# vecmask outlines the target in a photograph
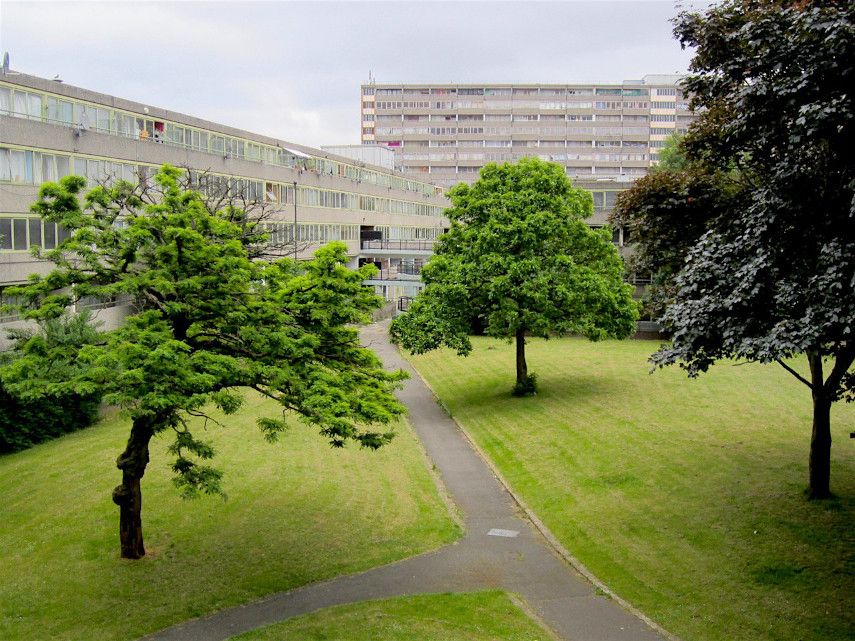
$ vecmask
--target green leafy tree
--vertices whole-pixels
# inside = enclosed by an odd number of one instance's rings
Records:
[[[673,172],[680,171],[689,167],[690,162],[682,145],[683,135],[675,133],[666,138],[659,152],[659,160],[657,165],[653,168],[652,173],[656,173],[664,171]]]
[[[393,339],[417,354],[445,345],[466,356],[471,350],[469,335],[473,328],[480,328],[488,335],[516,341],[516,394],[523,395],[535,392],[534,376],[529,375],[525,355],[525,336],[576,333],[595,340],[611,337],[626,337],[634,331],[638,313],[631,287],[623,281],[624,266],[607,229],[593,230],[583,220],[592,214],[592,197],[586,190],[574,188],[560,165],[526,157],[515,164],[487,164],[472,187],[461,183],[448,193],[453,206],[445,212],[451,223],[450,230],[437,241],[433,256],[422,273],[425,285],[406,313],[395,319],[392,328]]]
[[[242,390],[254,390],[277,401],[282,407],[282,417],[257,421],[265,436],[273,441],[294,416],[317,428],[337,448],[352,440],[371,449],[387,443],[393,434],[371,427],[386,424],[404,411],[392,393],[403,375],[384,371],[376,355],[360,345],[355,327],[381,302],[362,282],[374,269],[347,270],[345,246],[338,242],[319,249],[313,261],[298,265],[286,258],[272,263],[249,259],[248,238],[236,209],[212,215],[198,193],[179,188],[180,170],[165,165],[155,177],[163,193],[158,203],[144,205],[135,188],[126,183],[91,189],[80,202],[84,180],[74,176],[43,185],[32,211],[71,230],[71,237],[43,256],[55,262],[55,269],[45,277],[36,276],[14,293],[27,299],[29,319],[57,317],[78,296],[117,296],[129,300],[135,309],[120,328],[107,334],[104,344],[85,346],[78,355],[86,370],[68,380],[68,386],[94,385],[105,393],[105,401],[122,406],[132,420],[128,444],[116,461],[123,479],[112,495],[120,510],[121,556],[131,559],[145,555],[141,523],[141,481],[149,460],[149,443],[155,435],[169,431],[176,484],[185,496],[221,492],[221,473],[209,464],[214,448],[192,432],[187,416],[206,416],[206,408],[215,407],[230,415],[242,405]]]
[[[855,314],[855,138],[852,88],[855,84],[855,6],[850,2],[749,2],[730,0],[702,12],[682,12],[675,21],[675,34],[682,44],[696,49],[686,87],[703,112],[684,142],[688,157],[711,170],[736,171],[745,188],[737,206],[726,206],[687,252],[686,261],[676,279],[677,292],[663,319],[673,331],[673,342],[652,356],[657,365],[679,364],[695,377],[720,358],[778,363],[809,388],[813,402],[813,422],[809,461],[809,497],[830,497],[830,405],[844,396],[852,400]],[[788,358],[805,353],[810,373],[802,375]]]

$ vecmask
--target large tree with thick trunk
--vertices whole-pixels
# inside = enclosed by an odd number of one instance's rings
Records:
[[[852,395],[855,350],[855,114],[852,88],[855,84],[855,6],[850,2],[766,2],[730,0],[700,13],[684,12],[675,20],[675,34],[683,45],[696,48],[686,86],[701,114],[683,142],[689,160],[708,174],[724,172],[741,183],[737,200],[718,202],[723,208],[705,219],[706,229],[685,252],[685,260],[675,280],[675,293],[662,319],[673,330],[673,342],[652,356],[657,365],[678,363],[695,377],[721,357],[778,363],[810,389],[814,409],[809,461],[809,497],[818,499],[830,497],[830,407],[835,400]],[[807,368],[791,358],[806,355]]]
[[[121,327],[107,334],[101,343],[83,346],[77,357],[86,367],[65,383],[75,389],[102,389],[105,401],[121,406],[132,421],[128,443],[116,462],[123,479],[111,496],[120,509],[121,555],[130,559],[145,555],[141,520],[142,498],[141,482],[149,461],[149,442],[160,433],[170,433],[176,486],[187,496],[221,492],[221,473],[208,463],[214,453],[210,444],[197,437],[188,416],[214,420],[207,412],[215,406],[227,415],[239,410],[245,393],[263,394],[282,405],[282,416],[258,420],[265,436],[272,440],[296,418],[315,427],[337,447],[351,440],[371,449],[381,446],[393,436],[387,429],[376,430],[404,411],[392,394],[402,374],[385,372],[375,354],[360,345],[355,326],[382,302],[362,283],[374,268],[347,270],[344,244],[338,243],[319,249],[313,260],[298,264],[288,258],[272,262],[251,259],[251,245],[265,238],[249,233],[239,211],[230,206],[221,212],[211,212],[200,194],[180,188],[181,170],[164,166],[156,178],[161,190],[156,203],[144,203],[137,188],[126,183],[97,187],[81,198],[84,180],[73,176],[42,186],[34,211],[69,230],[71,236],[43,256],[56,264],[48,276],[34,278],[15,292],[25,299],[26,317],[37,320],[54,317],[83,296],[121,297],[133,308]],[[24,378],[51,354],[36,342],[15,363],[14,377]]]
[[[448,192],[453,206],[445,212],[451,223],[450,230],[437,241],[434,254],[422,274],[426,287],[417,296],[407,312],[394,320],[391,337],[407,349],[419,354],[446,344],[464,356],[472,350],[469,335],[473,330],[516,341],[516,395],[535,393],[535,377],[529,373],[525,356],[525,337],[573,333],[595,340],[611,337],[625,337],[634,332],[638,313],[631,287],[623,281],[624,266],[607,229],[591,229],[583,220],[593,213],[591,193],[572,186],[562,166],[526,157],[515,164],[488,164],[473,185],[460,184]]]

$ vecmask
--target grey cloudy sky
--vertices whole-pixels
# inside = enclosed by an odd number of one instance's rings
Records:
[[[359,86],[371,72],[378,81],[440,82],[542,82],[619,81],[648,74],[685,71],[691,56],[672,38],[669,20],[676,12],[674,1],[582,2],[47,2],[0,0],[0,49],[9,51],[14,70],[50,78],[57,74],[68,83],[312,146],[359,142]]]

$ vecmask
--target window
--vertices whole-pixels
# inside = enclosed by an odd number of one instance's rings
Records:
[[[41,181],[55,181],[58,179],[55,166],[55,156],[48,154],[42,154],[41,159]]]
[[[12,249],[17,250],[24,250],[28,249],[27,238],[27,219],[17,218],[12,220]]]
[[[27,112],[29,117],[33,119],[42,119],[42,98],[40,95],[32,94],[27,94],[28,98],[27,105]]]
[[[0,218],[0,249],[7,250],[11,250],[13,245],[12,236],[12,220],[8,218]]]
[[[29,151],[12,150],[0,148],[0,180],[22,183],[32,184],[34,182],[33,169],[33,152]]]
[[[8,115],[12,110],[12,93],[10,89],[4,87],[0,87],[0,115]]]

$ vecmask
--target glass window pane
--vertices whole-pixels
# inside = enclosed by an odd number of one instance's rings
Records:
[[[11,102],[12,102],[11,95],[11,89],[2,87],[0,87],[0,114],[4,115],[8,115],[12,107]]]
[[[18,250],[27,250],[27,219],[13,219],[13,249]]]
[[[90,183],[90,185],[106,178],[106,172],[102,161],[94,160],[88,160],[86,166],[87,167],[86,176]]]
[[[47,117],[48,121],[53,122],[58,121],[59,117],[59,112],[58,108],[59,104],[57,99],[52,97],[48,97],[46,102],[47,106]]]
[[[28,152],[15,150],[10,150],[10,179],[14,182],[32,182],[32,152]]]
[[[74,170],[73,172],[75,175],[85,177],[86,175],[86,159],[75,157],[74,160]]]
[[[48,154],[42,154],[42,165],[41,172],[42,170],[41,181],[56,181],[57,179],[55,167],[55,156]]]
[[[65,176],[70,175],[70,158],[67,156],[57,156],[56,159],[57,175],[57,179],[61,178]]]
[[[13,95],[14,99],[14,103],[13,114],[19,117],[26,115],[27,111],[27,106],[26,93],[19,91],[15,91]]]
[[[5,249],[7,250],[12,248],[12,242],[11,219],[7,218],[0,218],[0,249]]]
[[[28,95],[29,100],[28,105],[29,109],[28,111],[30,118],[41,119],[42,115],[42,98],[40,95],[32,94]]]
[[[11,153],[9,149],[0,148],[0,180],[5,181],[11,181],[12,177],[11,160]]]
[[[71,102],[65,101],[59,101],[59,115],[58,119],[62,122],[66,124],[72,124],[73,120],[73,106]]]
[[[98,108],[95,109],[96,123],[96,127],[98,131],[108,132],[110,129],[110,115],[109,111],[105,109]]]
[[[31,246],[35,245],[42,246],[41,229],[41,219],[30,218],[28,222],[29,226],[29,245]]]
[[[51,249],[55,248],[56,242],[56,225],[53,223],[44,222],[44,249]]]
[[[613,191],[605,192],[605,205],[608,209],[614,207],[616,201],[617,193],[619,192]]]

